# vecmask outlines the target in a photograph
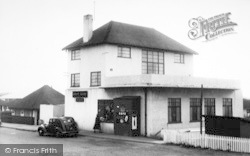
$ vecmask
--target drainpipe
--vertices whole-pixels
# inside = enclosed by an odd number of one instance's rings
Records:
[[[147,88],[143,88],[144,92],[145,104],[145,137],[147,137]]]

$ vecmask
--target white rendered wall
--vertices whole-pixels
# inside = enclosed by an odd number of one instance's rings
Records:
[[[78,124],[78,125],[80,129],[92,131],[93,129],[94,124],[96,115],[97,115],[97,105],[98,99],[103,99],[103,91],[102,89],[98,89],[92,88],[94,89],[88,89],[83,91],[88,91],[88,97],[86,98],[84,98],[84,102],[76,102],[76,99],[72,97],[72,92],[76,90],[67,90],[65,95],[66,99],[65,104],[65,116],[69,116],[73,117]]]
[[[138,48],[131,48],[131,58],[126,58],[118,57],[118,46],[114,46],[108,45],[106,49],[107,52],[105,56],[105,60],[106,60],[105,64],[106,68],[105,73],[106,71],[106,77],[118,76],[133,75],[138,75],[142,73],[141,70],[142,63],[141,60],[141,52],[142,50]]]
[[[200,124],[199,122],[190,122],[190,98],[200,98],[200,89],[181,89],[171,88],[159,89],[153,88],[155,89],[149,89],[148,96],[148,135],[153,136],[163,128],[178,129],[199,128]],[[236,93],[239,91],[227,90],[219,90],[212,89],[208,90],[203,90],[203,98],[215,98],[215,114],[219,116],[223,116],[223,98],[232,98],[233,106],[233,116],[238,117],[242,117],[243,115],[243,104],[242,100],[239,100],[241,97],[240,93]],[[168,98],[181,98],[181,123],[168,123]],[[203,102],[203,115],[204,113],[204,100]]]
[[[65,110],[64,109],[65,105],[64,104],[61,104],[57,105],[53,105],[53,117],[60,117],[64,116],[64,112]]]
[[[103,89],[98,89],[92,88],[90,89],[86,89],[83,91],[88,91],[88,97],[84,98],[84,102],[76,102],[74,97],[73,99],[72,94],[72,92],[77,90],[67,90],[65,95],[66,99],[65,104],[65,116],[71,116],[75,119],[78,124],[79,128],[85,130],[92,131],[94,126],[95,119],[97,114],[98,100],[101,99],[112,99],[117,98],[123,96],[140,96],[141,98],[141,133],[144,134],[144,122],[145,124],[144,115],[144,105],[143,90],[141,89],[126,88],[120,89],[113,89],[106,91]]]
[[[192,76],[193,74],[193,55],[191,54],[184,54],[184,63],[175,63],[174,60],[174,53],[172,52],[166,52],[164,53],[165,59],[164,58],[165,68],[165,75],[171,75],[176,76],[174,75],[183,76]]]
[[[80,54],[81,60],[71,60],[71,53],[72,52],[68,51],[68,74],[67,85],[70,89],[71,74],[80,73],[80,88],[86,88],[90,87],[90,73],[92,72],[101,71],[102,81],[106,77],[125,76],[142,75],[142,49],[138,48],[131,47],[131,58],[122,58],[117,56],[118,50],[118,46],[112,45],[101,45],[93,47],[84,48],[80,50]],[[185,54],[185,63],[183,64],[178,63],[174,63],[174,52],[164,52],[165,75],[192,76],[193,74],[193,55]]]
[[[154,135],[163,128],[178,129],[199,128],[199,122],[190,122],[190,98],[200,98],[200,90],[198,89],[162,88],[148,88],[147,115],[147,132],[148,136],[156,137]],[[78,124],[80,129],[92,131],[94,125],[95,119],[97,112],[98,103],[98,99],[112,99],[123,96],[141,96],[141,134],[144,135],[145,133],[145,101],[144,92],[142,88],[114,88],[110,89],[88,89],[88,97],[82,102],[76,102],[72,95],[72,90],[68,90],[66,94],[67,98],[65,111],[65,115],[74,117]],[[241,100],[240,102],[240,93],[235,93],[238,91],[228,90],[222,90],[211,89],[207,90],[204,90],[204,98],[216,98],[215,105],[216,105],[215,110],[216,115],[223,116],[223,103],[222,105],[223,98],[232,98],[233,104],[233,116],[241,117],[243,116],[242,107],[243,105]],[[181,98],[181,123],[168,123],[168,98]],[[203,115],[204,113],[204,101],[203,103]]]
[[[51,105],[41,104],[40,107],[40,119],[44,121],[44,123],[48,123],[50,118],[54,117],[53,116],[53,105]]]
[[[131,58],[125,58],[117,57],[118,46],[112,46],[108,45],[107,48],[107,52],[105,66],[106,64],[106,75],[107,77],[112,76],[117,76],[134,75],[138,75],[142,74],[142,50],[141,48],[137,48],[131,47]],[[165,68],[164,66],[165,75],[171,75],[188,76],[192,76],[193,74],[193,55],[191,54],[185,54],[185,62],[184,64],[178,63],[174,63],[174,52],[164,52],[164,62]]]

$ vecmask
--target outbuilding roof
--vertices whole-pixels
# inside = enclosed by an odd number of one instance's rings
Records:
[[[28,95],[22,99],[16,100],[6,103],[7,104],[9,108],[13,108],[28,109],[40,109],[40,104],[51,104],[55,105],[60,104],[64,104],[64,95],[57,91],[47,85],[44,86]]]
[[[128,24],[118,22],[110,21],[110,22],[100,27],[93,31],[93,33],[92,37],[89,41],[85,43],[83,42],[83,38],[81,38],[75,41],[62,49],[65,50],[74,50],[86,47],[98,45],[103,44],[107,44],[120,45],[136,47],[143,48],[159,50],[177,52],[193,54],[199,54],[178,42],[172,39],[158,31],[152,28],[145,27]]]

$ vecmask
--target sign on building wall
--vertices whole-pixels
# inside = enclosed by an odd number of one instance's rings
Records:
[[[74,98],[79,97],[88,97],[88,92],[86,91],[73,91],[73,96]]]
[[[76,97],[76,102],[84,102],[84,98],[82,97]]]
[[[73,91],[72,95],[76,100],[76,102],[84,102],[84,98],[87,98],[88,96],[88,92],[86,91]]]

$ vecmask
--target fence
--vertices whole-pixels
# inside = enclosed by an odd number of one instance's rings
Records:
[[[250,139],[246,138],[231,137],[202,134],[189,132],[180,132],[173,130],[162,130],[163,139],[165,143],[169,143],[178,144],[196,147],[207,148],[217,150],[240,152],[250,153]]]

